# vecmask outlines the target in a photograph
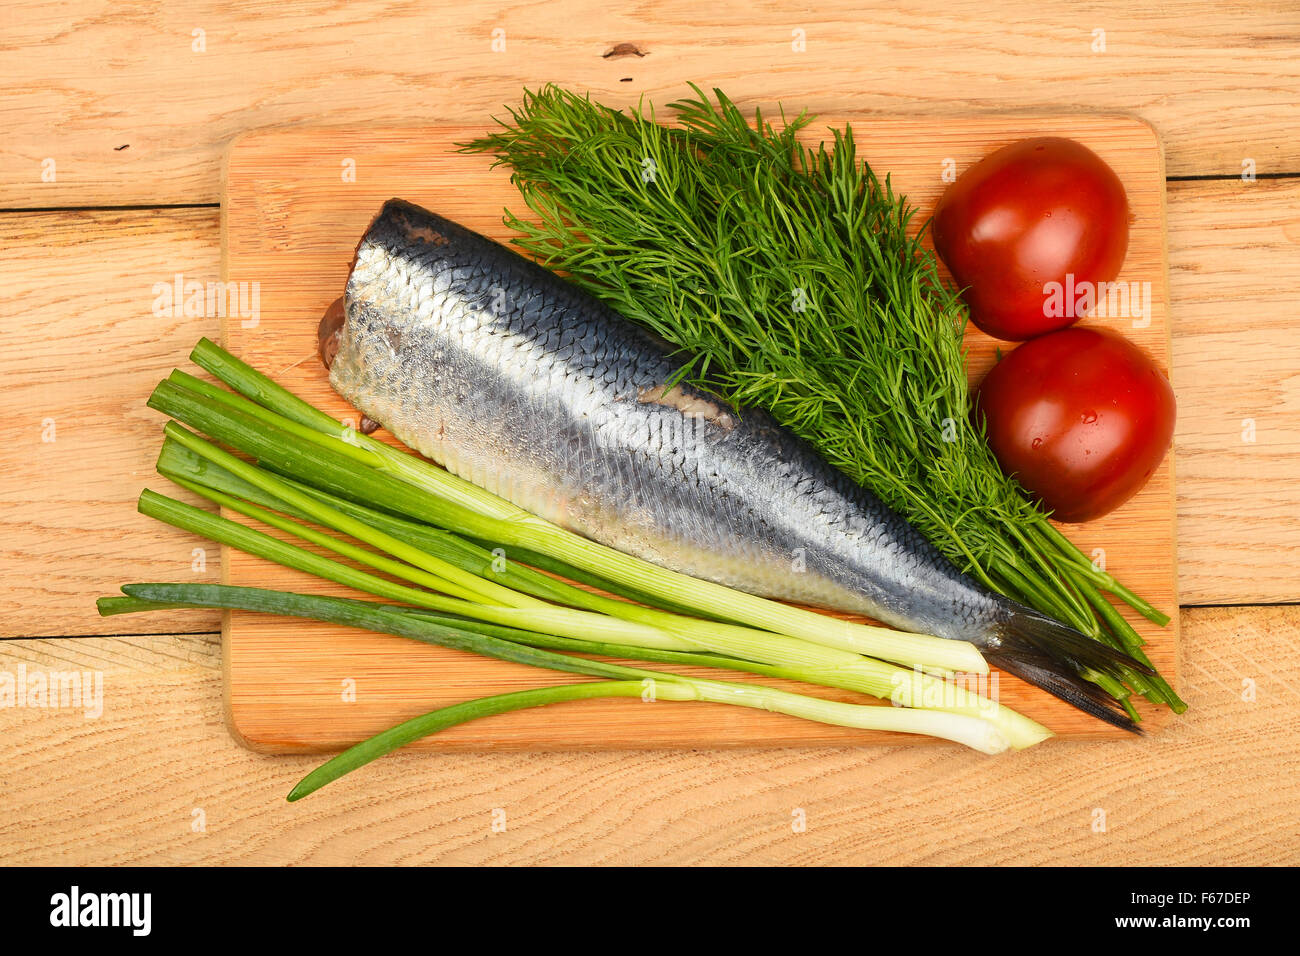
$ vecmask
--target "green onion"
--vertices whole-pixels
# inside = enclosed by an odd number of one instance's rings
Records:
[[[453,726],[483,717],[574,700],[617,697],[647,697],[646,681],[617,681],[560,685],[496,695],[438,709],[404,722],[340,753],[307,775],[290,790],[287,801],[294,802],[368,763],[414,741]],[[686,685],[664,682],[655,686],[653,700],[689,701],[698,699],[694,691]]]
[[[265,559],[399,603],[391,604],[220,585],[126,584],[123,595],[99,599],[103,616],[179,607],[215,607],[312,618],[601,680],[489,697],[441,709],[397,726],[337,756],[294,787],[295,799],[414,739],[478,717],[568,700],[643,695],[649,687],[660,700],[728,703],[854,728],[916,733],[952,740],[988,753],[1029,746],[1051,735],[1041,725],[931,672],[987,674],[987,664],[972,645],[840,621],[669,572],[586,541],[490,495],[417,458],[345,428],[205,340],[195,350],[209,369],[237,389],[237,395],[177,370],[156,388],[148,403],[177,420],[166,425],[157,470],[172,481],[236,513],[338,556],[341,560],[145,489],[139,501],[141,513]],[[894,707],[847,704],[763,686],[654,671],[575,654],[740,671],[867,693],[894,702]],[[559,572],[643,601],[638,603],[590,591],[518,562],[521,553]],[[183,422],[257,461],[249,462],[177,424]],[[911,668],[862,655],[865,649]],[[501,561],[506,547],[517,559]]]
[[[979,717],[934,710],[841,703],[752,684],[733,683],[659,672],[565,655],[517,644],[369,602],[252,588],[219,585],[147,583],[123,585],[122,590],[127,596],[161,603],[243,610],[307,618],[389,634],[540,667],[606,678],[682,684],[695,690],[697,700],[749,707],[852,728],[924,734],[960,743],[985,753],[999,753],[1011,746],[993,723]],[[109,611],[117,611],[117,605],[108,604]]]
[[[372,594],[469,619],[513,628],[512,638],[527,642],[526,632],[579,640],[591,646],[582,649],[635,657],[638,649],[720,652],[733,660],[725,666],[741,669],[735,661],[750,661],[773,668],[762,672],[862,692],[907,706],[924,704],[934,709],[982,717],[995,723],[1013,746],[1025,746],[1044,738],[1039,724],[968,689],[866,657],[757,630],[687,618],[592,595],[587,596],[656,625],[648,625],[592,612],[559,607],[504,608],[447,598],[371,575],[230,520],[147,490],[140,495],[140,513],[244,551]],[[184,481],[183,485],[223,505],[396,576],[436,587],[440,583],[415,567],[390,560],[223,493]]]
[[[523,626],[564,635],[604,635],[629,642],[671,649],[692,649],[690,644],[655,629],[582,610],[549,606],[540,602],[522,607],[505,607],[452,598],[400,584],[355,569],[233,521],[212,514],[146,489],[140,497],[139,512],[243,551],[386,598],[505,625]],[[197,487],[193,488],[224,504],[263,519],[381,570],[441,589],[442,582],[416,567],[404,568],[401,564],[275,515],[222,494]]]
[[[450,563],[418,550],[393,537],[326,506],[311,496],[299,491],[273,474],[256,468],[170,421],[165,427],[165,434],[178,443],[239,477],[280,498],[321,523],[388,552],[443,579],[441,590],[469,600],[492,601],[514,606],[536,606],[537,601],[468,573]]]
[[[514,548],[508,561],[503,548],[494,553],[487,544],[466,540],[450,532],[397,517],[287,479],[291,485],[320,500],[324,504],[371,525],[411,545],[479,575],[548,601],[602,611],[627,603],[607,599],[527,566],[539,559],[555,573],[576,580],[585,576],[593,586],[645,604],[648,596],[570,567]],[[306,521],[311,517],[199,456],[169,438],[165,440],[156,465],[160,474],[183,486],[201,493],[200,486],[224,493]],[[667,607],[680,615],[684,609]]]
[[[173,381],[160,384],[149,401],[152,406],[266,462],[271,468],[346,498],[384,503],[384,507],[435,525],[454,524],[468,535],[551,555],[648,594],[742,623],[831,647],[911,665],[972,673],[987,673],[989,667],[973,644],[850,622],[764,599],[659,567],[578,536],[476,488],[429,463],[360,434],[348,435],[344,425],[314,410],[252,368],[227,355],[214,362],[215,345],[200,343],[194,358],[237,391],[269,403],[271,412],[283,412],[298,424],[321,429],[310,452],[303,451],[303,435],[273,423],[264,412],[254,419],[229,403],[218,409]],[[392,474],[369,472],[356,461],[357,446],[381,459]]]

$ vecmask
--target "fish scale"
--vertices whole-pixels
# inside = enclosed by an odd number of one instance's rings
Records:
[[[329,381],[338,392],[399,439],[447,469],[533,513],[601,543],[685,573],[763,596],[862,613],[902,629],[973,642],[992,660],[1092,712],[1105,708],[1076,699],[1101,693],[1062,666],[1044,642],[1069,647],[1074,663],[1103,668],[1123,656],[1057,622],[985,589],[956,568],[904,519],[822,459],[810,446],[758,409],[737,410],[686,384],[667,388],[682,365],[664,344],[573,285],[502,245],[410,203],[391,199],[363,236],[349,280]]]

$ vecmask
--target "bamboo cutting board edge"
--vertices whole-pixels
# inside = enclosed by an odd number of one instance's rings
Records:
[[[535,711],[528,714],[511,714],[475,723],[473,734],[456,733],[467,728],[458,728],[423,742],[421,746],[439,750],[533,749],[608,749],[721,746],[762,747],[910,741],[924,739],[885,734],[867,734],[835,728],[825,728],[777,715],[743,712],[742,730],[738,732],[727,719],[719,722],[717,713],[690,719],[697,731],[668,737],[629,732],[636,727],[618,727],[616,733],[591,735],[560,733],[559,738],[518,733],[518,725],[543,712]],[[243,721],[260,703],[256,693],[275,695],[282,685],[264,685],[251,696],[237,692],[238,677],[232,651],[236,642],[246,642],[245,615],[226,615],[223,627],[224,708],[228,727],[237,740],[251,749],[266,752],[296,752],[335,749],[354,736],[327,738],[307,727],[267,734],[266,724],[254,720],[248,733]],[[1126,126],[1131,134],[1146,135],[1154,149],[1154,164],[1149,174],[1159,184],[1156,212],[1159,224],[1158,273],[1152,277],[1159,293],[1152,297],[1163,322],[1158,356],[1167,368],[1169,355],[1168,278],[1165,221],[1164,160],[1158,137],[1149,123],[1127,114],[1093,114],[1057,112],[1049,116],[1039,111],[1017,111],[1013,113],[965,114],[970,123],[1029,128],[1047,121]],[[332,138],[360,137],[370,142],[417,133],[458,133],[445,139],[460,139],[486,127],[441,128],[379,127],[363,130],[347,127],[312,127],[290,126],[250,131],[231,142],[223,168],[224,200],[221,213],[223,278],[230,279],[232,210],[241,199],[230,194],[231,170],[251,153],[305,137]],[[954,117],[897,117],[865,113],[833,117],[835,122],[853,121],[862,153],[871,161],[871,137],[879,132],[877,126],[893,124],[914,129],[938,118],[951,125]],[[1166,507],[1159,517],[1168,521],[1169,590],[1158,603],[1174,611],[1177,599],[1176,578],[1173,568],[1173,456],[1171,451],[1160,471],[1166,472]],[[1104,739],[1122,735],[1078,714],[1084,726],[1056,727],[1063,735],[1076,739]],[[1177,686],[1177,616],[1163,638],[1173,651],[1171,660],[1157,662]],[[248,338],[223,322],[222,340],[240,354],[239,344]],[[1145,708],[1146,728],[1156,729],[1168,720],[1168,711]],[[632,701],[584,702],[583,708],[632,707]],[[223,580],[232,581],[230,555],[223,549]],[[554,720],[548,715],[541,723],[552,730],[570,718]],[[697,705],[700,711],[737,711],[720,705]],[[411,183],[409,189],[392,191],[394,195],[409,194],[427,183]],[[475,661],[480,667],[510,667],[499,662]],[[248,583],[237,566],[234,583]],[[544,682],[536,678],[541,672],[529,671],[531,685]],[[865,136],[861,133],[865,121],[873,123]],[[557,713],[575,704],[546,709]],[[1013,706],[1019,706],[1004,693],[1003,700]],[[492,204],[483,204],[496,214],[500,211]],[[917,215],[927,218],[929,209],[922,209]],[[790,727],[779,729],[780,722],[790,722]],[[394,716],[382,726],[398,722]],[[355,236],[348,236],[349,244],[355,244]],[[997,145],[989,144],[980,155]],[[284,586],[282,581],[265,586]],[[876,166],[882,174],[890,169]],[[1047,721],[1051,725],[1060,725],[1060,721]],[[845,699],[861,699],[847,694]],[[503,231],[498,225],[497,239]],[[314,329],[315,316],[309,318]]]

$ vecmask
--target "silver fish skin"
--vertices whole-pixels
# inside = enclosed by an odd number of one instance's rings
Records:
[[[690,385],[671,385],[682,364],[664,345],[579,288],[498,243],[411,204],[395,199],[385,205],[358,245],[329,376],[334,390],[409,446],[467,480],[579,534],[663,566],[763,596],[861,613],[905,630],[972,642],[1003,667],[1010,652],[1019,669],[1059,670],[1040,643],[1062,630],[1100,649],[1083,635],[985,589],[957,569],[902,517],[823,460],[810,446],[757,409],[737,410]]]

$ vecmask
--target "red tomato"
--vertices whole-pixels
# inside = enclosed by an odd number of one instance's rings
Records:
[[[1058,331],[1023,344],[997,363],[980,385],[976,397],[976,413],[985,415],[989,442],[1004,470],[1015,475],[1021,485],[1054,512],[1054,517],[1067,523],[1091,520],[1117,508],[1143,487],[1162,460],[1173,437],[1176,409],[1172,387],[1145,352],[1118,334],[1093,328],[1075,328]]]
[[[1128,247],[1129,213],[1125,190],[1112,169],[1088,148],[1067,138],[1046,137],[1021,141],[994,152],[961,175],[940,198],[931,229],[937,252],[949,268],[970,309],[972,322],[985,332],[1000,339],[1023,340],[1073,324],[1078,318],[1073,301],[1063,301],[1048,284],[1064,287],[1070,275],[1074,284],[1110,282],[1118,275]]]

